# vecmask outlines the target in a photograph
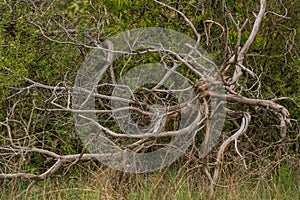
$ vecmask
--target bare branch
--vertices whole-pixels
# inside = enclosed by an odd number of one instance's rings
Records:
[[[197,39],[197,45],[200,42],[201,36],[196,29],[194,25],[188,18],[185,14],[178,10],[166,4],[156,0],[152,0],[155,2],[165,7],[166,7],[171,10],[176,12],[177,13],[181,16],[183,17],[183,18],[188,24],[192,29]]]
[[[236,60],[238,64],[235,68],[235,70],[234,74],[232,78],[231,84],[236,83],[239,78],[242,74],[241,67],[238,65],[242,65],[245,57],[250,47],[254,41],[256,36],[257,35],[265,13],[266,5],[266,0],[260,0],[260,9],[259,13],[256,17],[252,30],[246,42],[241,49],[237,55],[233,60]]]
[[[216,183],[218,180],[220,171],[221,163],[225,149],[234,141],[236,141],[238,137],[239,137],[246,132],[247,128],[248,128],[251,117],[249,113],[244,113],[244,116],[243,116],[241,125],[239,130],[237,131],[231,136],[223,142],[219,149],[217,156],[217,161],[216,168],[215,168],[210,188],[211,189],[210,193],[210,197],[212,198],[214,194],[214,189],[213,189],[215,185],[212,183]]]

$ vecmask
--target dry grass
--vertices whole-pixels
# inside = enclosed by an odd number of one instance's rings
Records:
[[[30,182],[23,180],[14,180],[10,182],[2,182],[1,199],[84,199],[128,199],[132,200],[149,199],[180,199],[184,200],[189,199],[208,199],[208,181],[201,171],[201,169],[196,167],[190,170],[174,165],[162,171],[146,174],[127,174],[115,171],[105,167],[91,167],[90,163],[76,166],[65,176],[51,178],[38,182],[31,187],[26,194],[26,188]],[[279,168],[267,176],[263,177],[255,177],[241,171],[237,171],[229,173],[224,170],[220,182],[221,186],[217,188],[216,199],[300,199],[300,182],[297,176],[299,176],[299,170],[294,174],[289,169],[286,164]]]

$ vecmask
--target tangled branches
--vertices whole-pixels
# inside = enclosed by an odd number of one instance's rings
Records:
[[[197,152],[198,159],[204,159],[202,166],[211,183],[211,198],[214,194],[214,188],[218,181],[224,153],[234,141],[234,149],[239,156],[244,159],[238,147],[240,137],[246,133],[251,123],[251,118],[260,110],[265,111],[279,123],[280,137],[279,143],[286,138],[291,121],[288,109],[277,102],[278,98],[270,99],[261,98],[261,76],[252,69],[247,61],[249,50],[260,30],[267,13],[275,13],[267,10],[266,0],[260,0],[260,8],[258,14],[254,14],[254,20],[246,40],[242,42],[243,32],[249,24],[248,18],[242,24],[232,13],[223,0],[222,5],[226,18],[234,28],[212,19],[203,20],[204,34],[199,33],[192,20],[181,10],[170,5],[154,0],[156,4],[178,15],[191,30],[195,40],[173,31],[158,28],[137,29],[119,34],[104,41],[94,41],[94,45],[78,41],[74,35],[80,32],[57,23],[61,30],[50,31],[35,18],[29,16],[28,21],[37,28],[41,38],[52,43],[75,46],[81,54],[85,55],[81,48],[92,49],[79,70],[74,84],[68,83],[67,78],[54,86],[23,76],[23,86],[10,87],[14,91],[6,100],[14,103],[8,105],[5,120],[0,123],[1,129],[5,134],[1,135],[2,142],[0,149],[1,168],[0,179],[23,178],[40,180],[52,175],[63,166],[70,167],[79,161],[88,160],[98,160],[113,168],[129,172],[141,172],[154,171],[170,164],[190,149]],[[66,155],[57,153],[41,139],[48,132],[46,124],[38,136],[34,133],[38,128],[39,115],[46,119],[48,115],[57,115],[63,123],[76,127],[67,129],[68,135],[75,135],[76,130],[84,146],[79,153]],[[211,61],[211,56],[199,47],[204,41],[207,46],[215,40],[225,40],[223,60],[217,64]],[[49,167],[43,172],[35,173],[28,173],[22,167],[31,153],[39,155]],[[228,131],[234,133],[226,138],[222,136],[223,123],[230,120],[237,129]],[[213,176],[211,176],[209,160],[213,157],[210,150],[216,151]],[[236,31],[236,43],[231,46],[229,36],[231,29]],[[214,25],[221,30],[217,37],[212,37]],[[23,117],[22,114],[28,104],[30,105],[30,112]],[[33,5],[37,8],[45,8],[45,4]],[[60,39],[59,34],[64,34],[69,37]],[[23,102],[27,94],[31,97],[27,99],[27,104]],[[195,141],[202,138],[201,145]],[[250,77],[248,81],[243,81],[245,77]],[[286,16],[275,14],[277,16],[286,18]],[[104,22],[99,19],[102,28]],[[281,146],[277,152],[282,151]]]

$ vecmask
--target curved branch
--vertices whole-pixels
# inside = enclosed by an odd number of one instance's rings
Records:
[[[231,84],[236,83],[239,78],[242,74],[242,71],[240,66],[239,65],[242,65],[246,54],[254,41],[256,36],[258,32],[264,16],[265,15],[266,5],[266,0],[260,0],[260,9],[259,13],[256,17],[253,27],[248,39],[239,52],[236,58],[236,55],[235,54],[231,60],[236,60],[238,65],[235,66],[236,68],[234,74],[232,78]]]
[[[219,149],[217,156],[217,161],[216,165],[217,165],[214,171],[214,172],[210,187],[210,197],[212,198],[214,194],[214,190],[215,184],[213,183],[217,183],[220,171],[221,165],[222,164],[221,161],[223,157],[224,152],[229,145],[234,141],[236,141],[238,137],[239,137],[246,132],[247,128],[248,128],[251,117],[249,113],[246,112],[242,114],[245,116],[243,116],[241,125],[238,131],[237,131],[231,136],[226,140],[223,142]]]
[[[258,32],[264,16],[265,15],[266,5],[266,0],[260,0],[260,9],[259,13],[256,17],[256,19],[253,26],[252,30],[249,37],[244,45],[240,51],[239,56],[238,62],[243,60],[246,53],[248,52],[249,48],[254,41],[256,36]]]

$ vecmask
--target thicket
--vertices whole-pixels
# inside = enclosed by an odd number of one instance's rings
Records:
[[[142,27],[160,27],[172,29],[194,38],[192,30],[178,13],[152,1],[87,0],[61,1],[0,1],[0,134],[0,173],[9,173],[23,171],[29,173],[42,173],[54,163],[53,159],[45,159],[44,155],[37,153],[29,153],[10,159],[5,153],[5,148],[9,148],[10,142],[6,124],[11,128],[11,134],[17,144],[21,146],[41,148],[63,155],[80,153],[84,148],[76,133],[72,113],[61,111],[49,111],[55,108],[53,90],[38,87],[26,88],[32,84],[31,80],[49,86],[72,87],[78,70],[91,48],[102,42],[110,36],[130,29]],[[229,104],[229,108],[251,112],[252,119],[245,136],[239,137],[239,148],[251,173],[258,177],[267,174],[274,168],[285,166],[289,172],[299,177],[299,129],[298,122],[300,118],[300,59],[299,55],[300,49],[300,2],[296,0],[281,1],[271,0],[267,2],[267,11],[257,35],[245,59],[245,65],[258,75],[258,80],[246,74],[239,79],[240,88],[237,92],[242,96],[258,99],[274,99],[289,110],[291,121],[284,139],[280,134],[280,122],[271,111],[256,106],[250,107],[245,105]],[[222,65],[231,53],[228,49],[234,49],[238,39],[238,32],[228,13],[235,19],[242,23],[249,19],[242,32],[240,44],[244,45],[249,36],[255,19],[254,13],[258,12],[260,4],[255,0],[227,1],[225,11],[221,1],[210,1],[163,1],[168,5],[172,6],[186,15],[202,35],[200,43],[212,56],[217,65]],[[244,161],[237,157],[233,144],[227,151],[225,158],[226,162],[224,169],[230,171],[239,170]],[[189,156],[181,159],[177,164],[185,166],[188,161],[190,170],[202,161]],[[226,121],[221,139],[228,138],[237,125],[231,121]],[[62,93],[56,103],[65,105],[67,96]],[[225,28],[224,33],[221,27],[213,23],[207,25],[207,19],[217,22]],[[144,62],[156,58],[144,56]],[[208,161],[214,162],[213,156],[209,154]],[[182,68],[182,75],[190,72]],[[191,155],[197,154],[191,149]],[[229,76],[233,71],[228,70]]]

